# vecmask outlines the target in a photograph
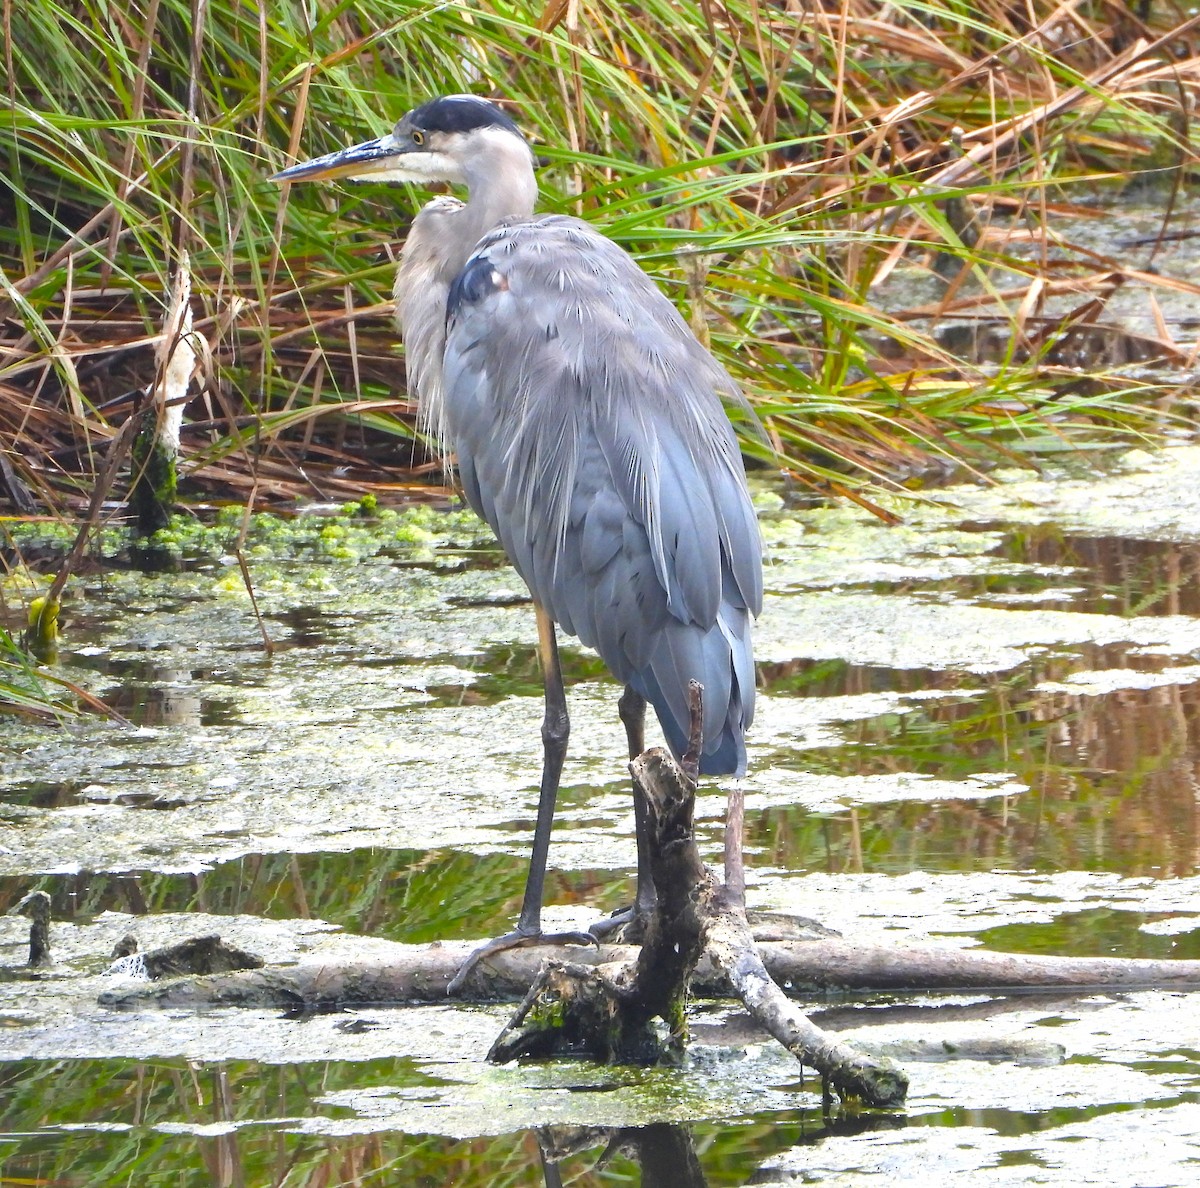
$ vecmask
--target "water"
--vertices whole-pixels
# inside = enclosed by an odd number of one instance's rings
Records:
[[[998,1038],[1064,1046],[1060,1063],[912,1062],[909,1106],[901,1116],[823,1115],[814,1084],[723,1004],[697,1004],[693,1062],[683,1070],[612,1070],[578,1064],[492,1069],[481,1060],[507,1008],[439,1005],[301,1017],[266,1011],[108,1013],[95,1005],[113,944],[132,931],[145,949],[209,930],[272,961],[385,954],[390,943],[492,935],[508,927],[519,905],[538,777],[541,704],[532,615],[517,578],[486,551],[455,549],[251,564],[272,658],[229,560],[151,577],[101,569],[80,580],[61,671],[115,705],[133,724],[4,722],[0,736],[0,909],[36,885],[52,894],[54,967],[32,979],[22,971],[27,920],[0,915],[0,1177],[71,1184],[552,1184],[934,1183],[1184,1185],[1200,1179],[1200,1024],[1187,994],[891,996],[812,1004],[821,1022],[874,1045]],[[1200,958],[1197,777],[1200,762],[1200,450],[1179,449],[1044,481],[1009,473],[995,487],[949,487],[910,509],[896,529],[844,508],[797,511],[767,498],[768,598],[758,637],[763,688],[746,784],[750,906],[810,916],[853,937],[1074,954]],[[615,689],[592,654],[565,647],[574,728],[551,861],[549,924],[579,926],[628,899],[635,859]],[[718,855],[723,798],[712,788],[697,803],[702,847]]]

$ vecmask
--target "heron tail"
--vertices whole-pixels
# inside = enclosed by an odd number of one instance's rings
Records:
[[[745,609],[724,604],[715,625],[705,632],[694,625],[672,622],[662,634],[649,664],[635,672],[628,683],[653,705],[673,754],[680,759],[687,746],[689,721],[686,693],[690,679],[700,680],[704,687],[704,741],[699,767],[700,774],[745,776],[747,761],[744,733],[754,717],[755,686],[749,615]]]

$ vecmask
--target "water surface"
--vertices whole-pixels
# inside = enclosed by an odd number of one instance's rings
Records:
[[[460,541],[344,557],[251,561],[270,657],[231,557],[152,577],[99,567],[76,586],[62,672],[107,699],[132,722],[5,723],[0,741],[0,909],[39,886],[53,896],[55,967],[34,979],[21,975],[27,921],[0,916],[0,1056],[0,1177],[71,1184],[556,1184],[912,1183],[1192,1184],[1200,1177],[1200,1017],[1189,995],[883,997],[814,1005],[828,1024],[874,1044],[998,1036],[1062,1044],[1059,1063],[913,1062],[909,1108],[900,1116],[823,1116],[818,1092],[788,1057],[738,1027],[731,1007],[697,1004],[698,1044],[686,1069],[629,1072],[577,1064],[490,1069],[482,1060],[505,1009],[441,1005],[293,1018],[274,1012],[112,1014],[95,1005],[113,944],[132,931],[144,947],[211,930],[273,961],[383,953],[392,942],[485,936],[507,929],[519,906],[539,772],[540,687],[532,613],[517,578],[489,549]],[[934,493],[890,529],[854,508],[796,510],[766,491],[767,599],[758,634],[761,691],[746,789],[751,906],[813,917],[853,937],[1078,954],[1200,958],[1197,795],[1200,740],[1200,451],[1183,448],[1033,479],[1019,472]],[[564,647],[574,727],[551,860],[549,923],[582,925],[630,896],[634,855],[617,692],[592,653]],[[723,795],[711,787],[697,805],[702,845],[719,854]]]

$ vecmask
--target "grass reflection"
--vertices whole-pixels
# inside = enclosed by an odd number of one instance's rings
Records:
[[[969,697],[946,695],[904,703],[905,712],[882,714],[843,727],[839,745],[777,756],[778,767],[847,778],[911,772],[962,781],[980,773],[1008,773],[1030,792],[984,799],[847,805],[845,813],[809,814],[803,806],[768,810],[748,817],[749,843],[762,849],[771,864],[789,869],[862,870],[981,870],[994,868],[1107,870],[1123,874],[1180,877],[1195,875],[1200,815],[1193,789],[1200,776],[1200,684],[1120,688],[1100,694],[1056,690],[1082,668],[1103,672],[1153,673],[1169,663],[1164,657],[1131,654],[1127,648],[1089,646],[1071,655],[1039,657],[1014,674],[982,679]],[[816,695],[841,695],[876,691],[875,674],[851,665],[812,665]],[[930,689],[928,674],[895,673],[897,688]]]
[[[817,1109],[682,1125],[659,1125],[623,1130],[520,1132],[465,1140],[387,1132],[338,1136],[305,1127],[334,1127],[343,1111],[320,1100],[339,1089],[417,1088],[428,1079],[410,1061],[395,1060],[265,1066],[246,1061],[203,1065],[182,1060],[13,1062],[0,1071],[0,1127],[8,1139],[0,1148],[0,1175],[5,1183],[179,1185],[264,1185],[319,1186],[399,1183],[416,1188],[487,1182],[490,1186],[543,1184],[543,1150],[554,1156],[558,1182],[598,1188],[638,1182],[660,1188],[710,1188],[745,1183],[765,1157],[830,1136],[894,1127],[903,1120],[889,1117],[823,1118]]]

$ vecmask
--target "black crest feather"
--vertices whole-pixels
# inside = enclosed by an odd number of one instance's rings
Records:
[[[433,99],[410,111],[402,121],[411,127],[431,132],[454,133],[464,133],[486,127],[500,127],[521,137],[520,130],[513,120],[496,105],[485,99],[470,95],[453,95]]]

